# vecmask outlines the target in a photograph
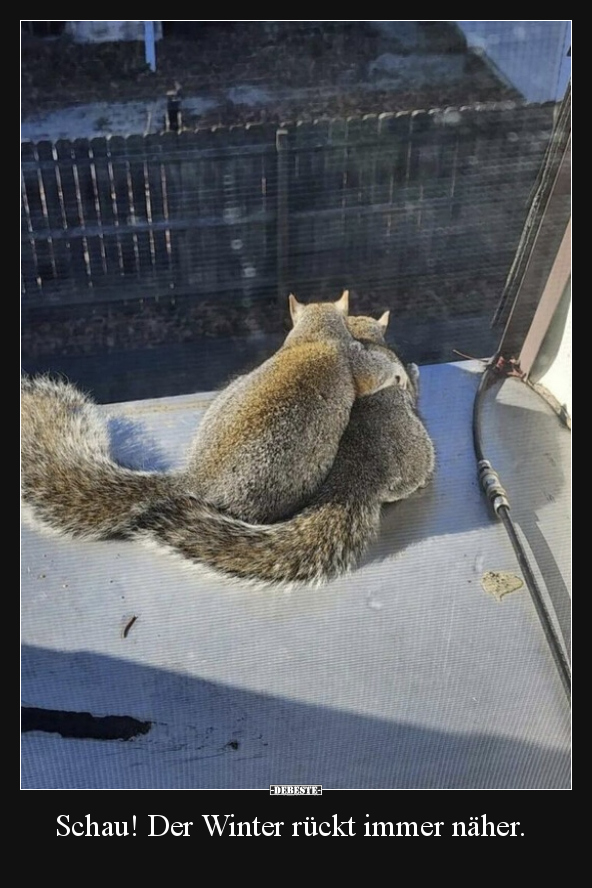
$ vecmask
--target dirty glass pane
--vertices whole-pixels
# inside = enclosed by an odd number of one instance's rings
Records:
[[[155,71],[149,69],[143,22],[22,22],[22,158],[23,180],[22,294],[22,360],[26,371],[59,370],[106,402],[210,390],[271,354],[289,330],[287,295],[293,291],[300,300],[333,299],[348,287],[352,313],[378,315],[391,309],[391,338],[404,358],[421,364],[454,361],[458,351],[477,357],[493,354],[502,330],[491,324],[514,258],[569,74],[569,23],[565,21],[162,22],[155,25]]]

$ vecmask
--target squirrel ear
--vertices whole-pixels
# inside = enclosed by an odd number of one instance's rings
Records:
[[[296,298],[293,294],[289,294],[289,303],[290,313],[293,324],[295,324],[304,307],[304,305],[298,302]]]
[[[390,314],[390,310],[385,312],[384,312],[382,316],[378,319],[378,324],[386,330],[388,326],[389,318]]]
[[[349,290],[344,290],[342,294],[341,298],[334,303],[338,310],[346,316],[348,315],[349,307]]]

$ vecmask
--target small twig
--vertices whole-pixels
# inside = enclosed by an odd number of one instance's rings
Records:
[[[474,356],[466,354],[457,349],[452,349],[453,353],[462,357],[466,359],[479,361],[485,363],[490,359],[487,358],[478,358]]]
[[[129,632],[137,620],[137,616],[133,615],[131,618],[123,629],[122,636],[124,639],[128,637]]]

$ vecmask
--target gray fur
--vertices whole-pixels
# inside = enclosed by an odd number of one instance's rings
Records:
[[[272,582],[320,581],[355,566],[379,526],[381,503],[405,498],[429,481],[434,467],[434,447],[416,411],[417,368],[410,364],[409,379],[395,355],[384,346],[384,324],[368,319],[348,318],[348,326],[356,339],[354,354],[365,353],[370,359],[364,367],[396,368],[397,383],[354,400],[343,432],[343,418],[325,410],[325,424],[315,419],[315,435],[337,438],[334,457],[311,474],[306,458],[292,465],[304,465],[304,477],[293,474],[281,497],[265,504],[266,491],[272,490],[285,466],[269,458],[269,447],[306,453],[301,424],[305,423],[311,405],[284,427],[275,417],[263,449],[248,451],[250,459],[265,453],[267,474],[259,477],[251,488],[245,471],[232,488],[226,478],[211,498],[203,495],[204,482],[198,471],[200,448],[207,448],[220,417],[225,421],[244,394],[252,373],[227,388],[205,419],[186,472],[178,473],[139,472],[119,466],[110,456],[107,425],[91,400],[69,384],[43,378],[22,380],[22,485],[25,514],[58,532],[91,539],[136,538],[159,544],[193,562],[204,564],[228,576]],[[293,516],[274,524],[254,523],[249,514],[233,515],[221,508],[226,502],[240,503],[243,486],[255,492],[258,510],[275,515],[296,492],[297,503],[307,502]]]
[[[254,523],[274,523],[305,507],[327,476],[334,461],[356,397],[373,393],[393,384],[404,385],[407,379],[404,369],[391,352],[369,350],[353,339],[346,326],[347,290],[337,303],[302,305],[292,296],[290,302],[295,326],[278,352],[253,372],[234,381],[206,412],[190,451],[187,467],[193,493],[227,514]]]

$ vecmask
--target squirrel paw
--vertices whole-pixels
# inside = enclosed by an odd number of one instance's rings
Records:
[[[359,343],[355,342],[350,352],[351,365],[356,385],[356,392],[358,397],[372,394],[390,386],[396,386],[404,389],[408,388],[409,380],[404,367],[393,354],[381,347],[367,347],[359,348]]]

